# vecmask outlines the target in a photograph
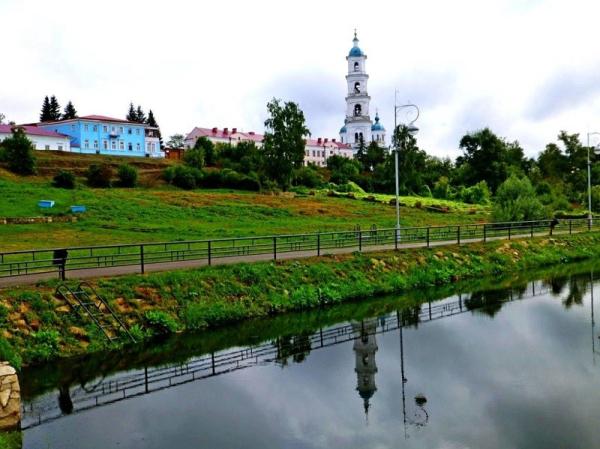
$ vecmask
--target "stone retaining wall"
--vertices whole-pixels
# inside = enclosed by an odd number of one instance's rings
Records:
[[[0,431],[5,430],[14,430],[19,428],[21,419],[21,403],[20,388],[17,375],[15,369],[6,362],[0,362]]]
[[[69,222],[77,222],[78,218],[75,216],[68,215],[70,216],[52,216],[30,217],[0,217],[0,224],[23,224],[46,223]]]

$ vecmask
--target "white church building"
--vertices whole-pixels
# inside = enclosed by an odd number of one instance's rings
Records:
[[[355,30],[352,48],[347,57],[348,72],[346,76],[347,84],[346,109],[346,117],[344,122],[344,126],[340,129],[340,141],[351,145],[355,151],[362,139],[366,146],[372,141],[379,142],[382,147],[385,143],[385,128],[380,122],[378,114],[375,115],[375,123],[371,120],[370,113],[370,102],[371,98],[368,93],[367,85],[369,77],[366,71],[366,62],[367,56],[358,45],[359,41]]]

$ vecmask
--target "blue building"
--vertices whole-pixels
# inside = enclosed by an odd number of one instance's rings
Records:
[[[70,136],[71,142],[71,151],[90,154],[101,154],[121,156],[154,157],[165,157],[161,150],[158,129],[147,125],[120,119],[97,115],[90,115],[71,119],[52,122],[37,123],[38,127]]]

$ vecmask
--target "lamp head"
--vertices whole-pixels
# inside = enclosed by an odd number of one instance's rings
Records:
[[[597,155],[599,155],[600,153],[600,144],[598,144],[593,147],[593,152]]]
[[[417,134],[419,130],[420,129],[412,124],[408,126],[408,133],[413,136]]]

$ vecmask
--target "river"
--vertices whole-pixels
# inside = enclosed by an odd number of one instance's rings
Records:
[[[25,369],[21,376],[24,402],[23,439],[25,449],[188,448],[456,448],[588,448],[600,446],[600,342],[594,319],[594,288],[600,298],[600,268],[583,265],[475,284],[464,284],[412,293],[408,296],[369,300],[316,311],[255,321],[216,331],[176,336],[138,348],[78,358]]]

